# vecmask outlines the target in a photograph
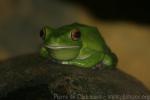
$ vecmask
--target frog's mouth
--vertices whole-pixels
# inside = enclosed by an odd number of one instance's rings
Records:
[[[82,47],[73,45],[71,46],[61,45],[57,46],[53,45],[47,45],[46,48],[48,48],[48,51],[51,57],[57,60],[62,60],[60,61],[65,60],[70,60],[76,58],[79,54],[81,48]]]
[[[76,48],[80,48],[80,46],[57,46],[47,45],[46,47],[50,49],[71,49]]]

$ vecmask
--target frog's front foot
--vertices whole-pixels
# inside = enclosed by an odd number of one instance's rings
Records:
[[[67,61],[62,61],[61,64],[69,64],[69,62]]]

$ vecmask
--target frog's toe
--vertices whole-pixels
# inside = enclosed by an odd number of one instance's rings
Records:
[[[95,70],[103,70],[105,67],[106,66],[102,63],[98,63],[100,64],[96,64],[95,67],[92,68]]]

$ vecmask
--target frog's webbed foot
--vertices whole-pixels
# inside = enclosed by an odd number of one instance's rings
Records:
[[[105,66],[102,62],[97,64],[92,68],[95,70],[104,70],[105,68]]]

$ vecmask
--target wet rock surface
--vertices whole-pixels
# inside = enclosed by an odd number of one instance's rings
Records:
[[[142,99],[147,99],[148,95],[150,98],[150,91],[140,82],[134,78],[121,71],[117,69],[109,70],[108,69],[100,70],[86,69],[68,65],[62,65],[54,63],[47,59],[46,60],[41,58],[40,58],[38,54],[31,54],[27,55],[19,56],[18,57],[11,59],[8,60],[0,63],[0,99],[3,100],[41,100],[60,99],[58,100],[67,99],[93,99],[97,100],[99,99],[112,100],[127,98],[134,98],[134,97]]]

